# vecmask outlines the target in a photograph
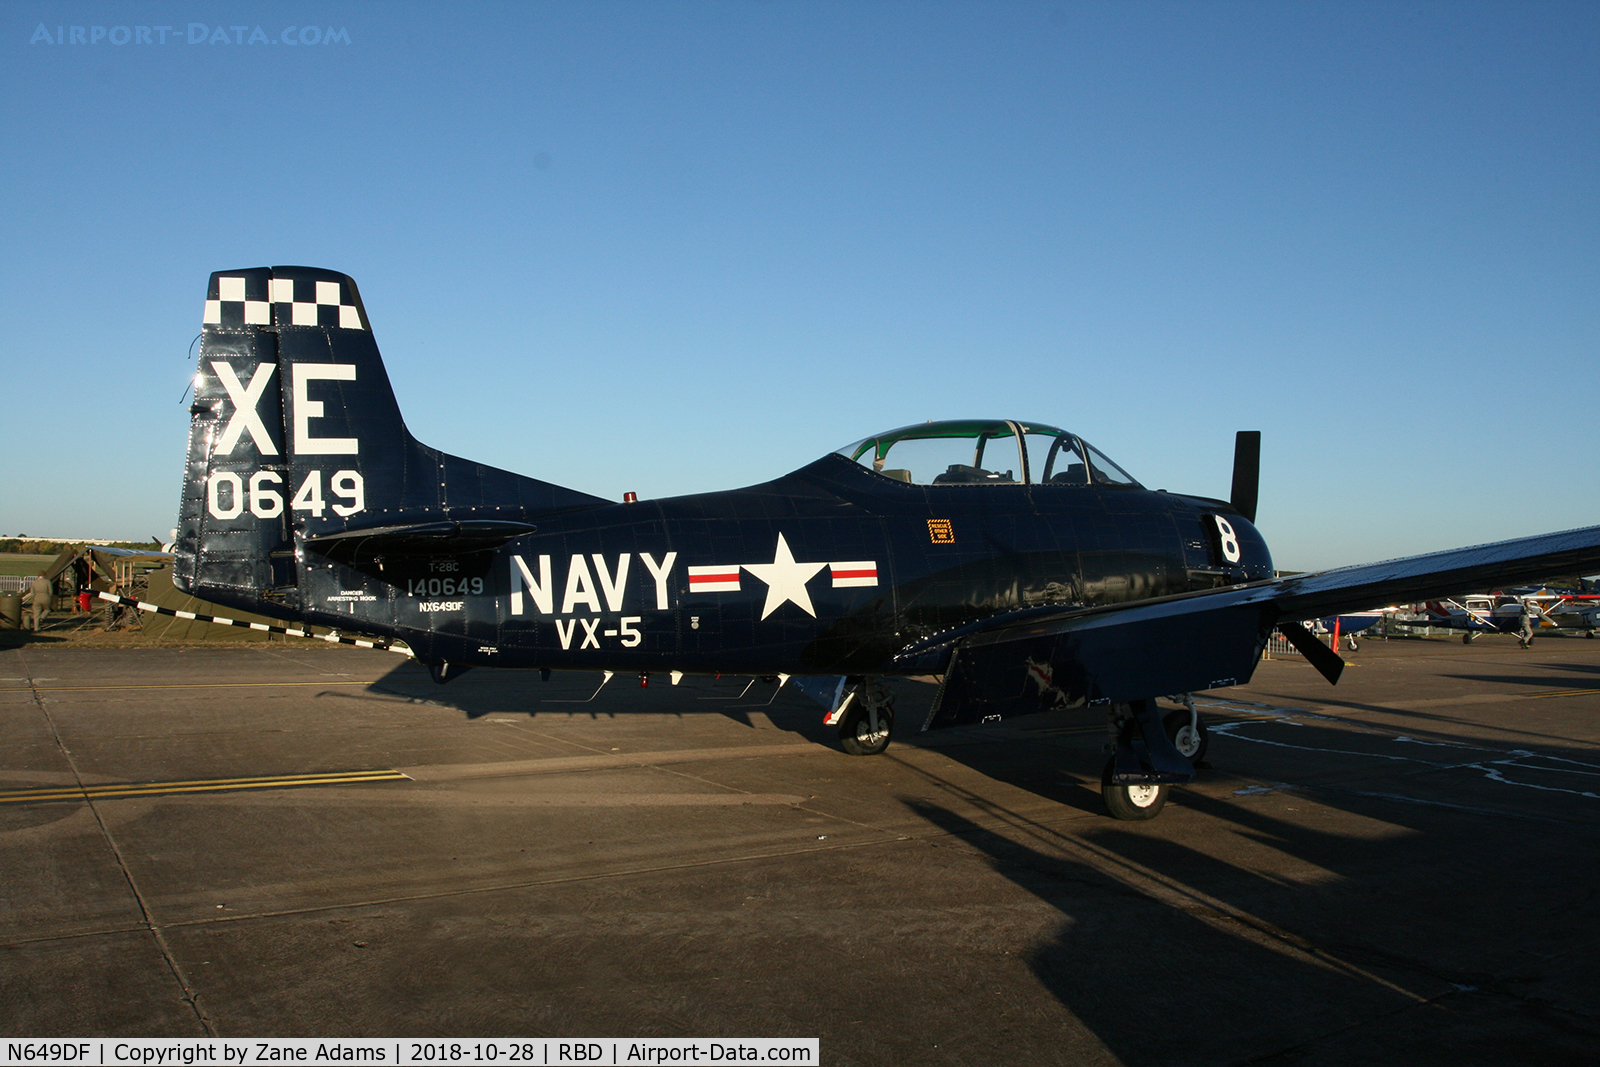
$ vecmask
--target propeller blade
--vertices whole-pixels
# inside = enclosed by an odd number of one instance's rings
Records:
[[[1332,684],[1336,684],[1345,666],[1344,662],[1338,654],[1322,643],[1300,622],[1285,622],[1278,625],[1278,629],[1313,666]]]
[[[1258,497],[1261,431],[1242,431],[1237,432],[1230,503],[1236,512],[1252,523],[1255,521]]]

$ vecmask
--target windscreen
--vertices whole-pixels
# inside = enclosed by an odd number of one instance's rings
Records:
[[[1070,433],[1053,427],[1004,421],[979,422],[932,422],[903,428],[863,440],[839,450],[839,454],[888,478],[913,485],[999,485],[1008,484],[1137,486],[1137,482],[1111,461]]]

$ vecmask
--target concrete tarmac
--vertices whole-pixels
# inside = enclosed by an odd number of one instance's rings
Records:
[[[1101,714],[1080,711],[919,736],[932,686],[899,681],[896,741],[883,757],[847,757],[805,695],[749,679],[616,679],[589,700],[599,676],[476,671],[440,688],[416,665],[383,651],[274,645],[198,650],[23,647],[0,652],[0,1032],[7,1036],[818,1036],[824,1064],[1595,1064],[1600,1043],[1600,641],[1542,636],[1529,651],[1489,636],[1470,646],[1442,639],[1365,643],[1335,689],[1297,658],[1264,662],[1250,685],[1198,697],[1214,728],[1207,769],[1151,823],[1119,823],[1100,814]]]

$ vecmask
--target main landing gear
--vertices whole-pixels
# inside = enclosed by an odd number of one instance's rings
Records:
[[[1109,781],[1111,769],[1109,763],[1102,779],[1102,800],[1108,814],[1116,819],[1126,821],[1142,821],[1154,818],[1164,807],[1170,786],[1166,784],[1142,784],[1116,785]]]
[[[1108,721],[1110,754],[1102,773],[1102,800],[1108,814],[1119,820],[1140,821],[1154,818],[1165,805],[1171,785],[1191,781],[1209,746],[1209,731],[1197,711],[1190,696],[1174,697],[1185,706],[1161,716],[1151,700],[1111,705]]]
[[[838,723],[841,745],[846,753],[860,756],[881,754],[889,746],[894,722],[894,695],[878,681],[866,677],[846,679],[848,689],[827,721]]]
[[[1109,815],[1120,820],[1147,820],[1156,816],[1165,804],[1172,785],[1190,781],[1203,762],[1211,737],[1189,694],[1169,698],[1183,706],[1163,713],[1152,699],[1116,704],[1109,707],[1107,759],[1102,775],[1102,800]],[[894,721],[894,695],[875,678],[857,676],[844,679],[825,722],[838,728],[841,746],[848,755],[881,755],[890,743]]]

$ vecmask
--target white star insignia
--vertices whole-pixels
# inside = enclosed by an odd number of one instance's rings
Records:
[[[796,562],[781,532],[778,537],[774,561],[769,564],[746,564],[742,567],[769,586],[761,618],[764,619],[785,602],[792,602],[814,618],[816,614],[805,584],[826,566],[827,562],[807,563]]]

